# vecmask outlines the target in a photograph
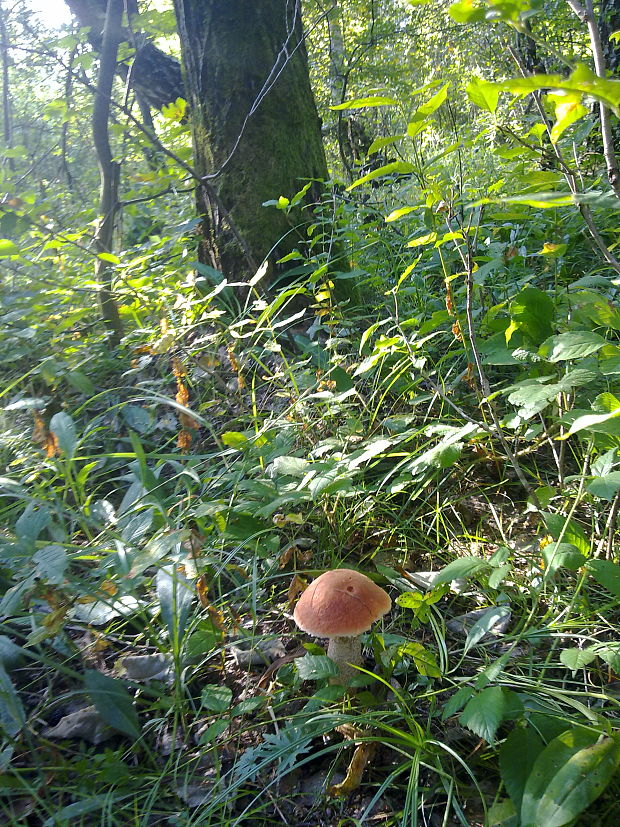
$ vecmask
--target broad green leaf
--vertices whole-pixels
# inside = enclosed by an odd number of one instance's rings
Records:
[[[539,354],[551,362],[556,362],[584,358],[596,352],[606,345],[606,341],[602,336],[590,331],[574,331],[560,334],[549,338],[539,347]]]
[[[579,523],[572,519],[568,520],[561,514],[546,512],[542,512],[542,516],[545,522],[546,527],[555,540],[562,540],[563,543],[569,543],[576,547],[579,551],[586,555],[590,554],[590,541]]]
[[[613,471],[603,476],[595,477],[587,486],[587,491],[597,497],[610,501],[612,500],[620,489],[620,471]]]
[[[597,734],[577,730],[566,732],[551,741],[538,757],[526,782],[521,809],[521,824],[549,827],[563,827],[574,819],[602,793],[620,764],[620,739],[604,737],[597,741]]]
[[[574,673],[588,665],[597,657],[597,653],[591,649],[568,648],[562,651],[560,655],[560,662]]]
[[[272,466],[276,475],[290,476],[295,477],[303,477],[309,469],[310,464],[306,459],[290,456],[279,456],[273,462]]]
[[[443,568],[433,580],[433,588],[443,583],[449,583],[457,579],[465,579],[488,567],[487,561],[477,557],[462,557],[453,561]]]
[[[538,289],[529,287],[523,290],[514,298],[510,305],[510,314],[513,322],[517,329],[525,333],[537,344],[542,343],[552,334],[552,324],[555,314],[554,304],[548,294]],[[505,341],[509,341],[508,334]]]
[[[565,130],[576,121],[588,114],[588,109],[581,104],[581,94],[559,89],[557,92],[548,94],[547,99],[555,105],[555,122],[551,130],[550,138],[553,143],[557,142]]]
[[[448,10],[450,15],[455,22],[460,23],[470,23],[483,21],[485,19],[487,7],[479,2],[479,0],[462,0],[451,5]]]
[[[499,725],[502,721],[507,708],[507,698],[503,689],[499,685],[486,688],[469,700],[459,717],[459,722],[492,745]]]
[[[477,78],[473,78],[468,84],[466,88],[467,95],[472,102],[479,107],[494,114],[498,105],[499,90],[496,84],[487,82]]]
[[[610,666],[613,671],[617,673],[620,672],[620,642],[612,642],[608,643],[598,644],[593,647],[595,649],[596,653],[604,662]]]
[[[511,611],[509,607],[505,606],[492,606],[475,622],[469,631],[465,642],[463,652],[465,654],[474,646],[491,632],[496,625],[506,618],[510,617]]]
[[[418,237],[411,240],[407,243],[406,247],[414,248],[425,245],[430,243],[434,243],[438,237],[436,232],[432,232],[422,236]]]
[[[135,739],[140,738],[140,726],[137,714],[133,705],[133,699],[121,681],[111,678],[96,670],[86,670],[84,677],[84,681],[87,692],[104,721],[113,728]]]
[[[572,544],[566,542],[553,542],[543,547],[541,552],[545,567],[545,572],[547,576],[552,576],[559,568],[565,568],[571,571],[575,571],[585,564],[587,558]]]
[[[58,545],[49,545],[40,549],[34,554],[32,559],[36,566],[36,575],[52,585],[60,585],[64,580],[64,574],[68,564],[67,554],[64,548]]]
[[[518,810],[520,810],[526,782],[536,759],[544,747],[543,741],[538,733],[530,727],[516,727],[508,736],[499,751],[499,767],[502,780],[511,799]]]
[[[8,239],[0,239],[0,258],[4,258],[16,255],[19,255],[19,249],[14,242]]]
[[[378,168],[363,176],[351,184],[347,189],[347,192],[367,182],[386,175],[395,174],[409,174],[413,172],[415,168],[411,163],[403,161],[395,161]]]
[[[620,566],[612,561],[600,559],[594,559],[587,562],[587,568],[597,582],[609,591],[616,597],[620,598]]]
[[[396,100],[392,98],[384,96],[369,96],[367,97],[355,99],[336,105],[328,107],[333,111],[384,106],[394,105],[398,104]]]
[[[394,135],[396,136],[381,137],[374,140],[370,146],[367,152],[368,156],[373,154],[387,146],[389,146],[405,137],[405,135]]]
[[[441,677],[441,672],[438,666],[435,655],[418,642],[409,642],[399,647],[398,652],[401,657],[407,657],[412,659],[416,668],[421,675],[432,677]]]
[[[295,662],[298,674],[301,680],[322,680],[337,676],[339,671],[337,666],[331,659],[324,655],[312,655],[308,653],[302,658],[297,658]]]
[[[228,431],[223,433],[220,438],[222,443],[227,446],[237,449],[247,446],[248,442],[248,437],[243,433],[235,431]]]
[[[25,722],[25,715],[23,707],[17,691],[14,686],[3,664],[0,662],[0,728],[8,737],[14,737],[22,728]]]
[[[195,592],[194,585],[176,565],[170,565],[158,571],[156,579],[156,587],[162,618],[167,627],[171,642],[176,645],[182,638],[184,633]]]
[[[75,425],[72,418],[64,412],[56,413],[51,419],[50,424],[50,431],[55,435],[59,447],[65,456],[70,460],[74,457],[77,444],[77,439]]]
[[[113,254],[105,252],[101,253],[97,254],[97,258],[105,262],[114,264],[116,265],[122,263],[119,257]]]
[[[386,222],[391,222],[422,208],[420,204],[415,206],[409,206],[400,208],[392,211],[385,219]]]
[[[450,83],[448,82],[434,95],[425,103],[420,106],[411,120],[410,124],[426,120],[427,118],[439,108],[446,99]]]
[[[617,116],[620,112],[620,81],[600,78],[588,67],[584,64],[578,64],[568,78],[558,75],[533,75],[511,79],[499,84],[500,88],[504,89],[516,95],[525,95],[534,91],[551,89],[590,95],[611,108]]]
[[[211,684],[203,687],[201,694],[201,704],[203,708],[215,713],[221,714],[227,711],[231,704],[233,695],[231,689],[225,685]]]
[[[572,435],[581,431],[591,429],[601,433],[606,433],[605,424],[612,420],[617,419],[620,415],[620,406],[611,412],[587,414],[576,418],[571,425],[568,431],[563,438],[565,439]],[[614,429],[608,432],[615,433]]]

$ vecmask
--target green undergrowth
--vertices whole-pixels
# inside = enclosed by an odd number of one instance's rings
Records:
[[[374,299],[359,307],[337,304],[319,260],[314,279],[265,300],[256,279],[245,299],[231,288],[192,282],[158,293],[158,309],[112,353],[99,334],[46,323],[8,318],[3,342],[29,341],[30,370],[17,360],[5,370],[1,542],[2,613],[0,710],[4,734],[0,802],[6,823],[227,825],[310,824],[610,825],[617,821],[619,606],[616,518],[619,488],[616,378],[620,323],[615,284],[593,271],[574,278],[587,257],[578,243],[560,259],[539,255],[551,225],[480,213],[469,288],[453,245],[432,247],[409,268],[397,235],[379,234],[373,212],[342,199],[339,227],[358,241],[353,272]],[[365,638],[365,664],[353,693],[329,682],[335,672],[321,645],[296,630],[290,614],[298,593],[313,576],[338,565],[362,570],[391,592],[394,610]],[[356,783],[341,787],[353,756],[363,769]],[[183,227],[169,247],[174,262],[186,243]],[[424,228],[411,223],[406,234],[415,238]]]

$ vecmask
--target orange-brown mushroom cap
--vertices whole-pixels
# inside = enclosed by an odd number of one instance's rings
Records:
[[[301,630],[318,637],[347,636],[356,636],[369,629],[371,625],[391,608],[391,600],[387,593],[366,576],[356,571],[348,569],[338,569],[324,573],[314,580],[301,596],[294,611],[294,620]]]

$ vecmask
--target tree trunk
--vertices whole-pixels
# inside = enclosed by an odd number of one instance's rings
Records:
[[[101,190],[100,195],[99,220],[95,236],[95,246],[98,254],[111,254],[115,219],[118,206],[118,190],[119,166],[113,159],[110,146],[108,125],[113,79],[115,73],[124,0],[108,0],[108,6],[101,50],[101,58],[92,119],[94,141],[100,173]],[[123,330],[116,301],[112,291],[112,274],[110,262],[100,258],[96,261],[95,272],[99,287],[99,294],[102,317],[111,334],[112,343],[117,344],[122,336]]]
[[[195,169],[208,181],[208,188],[199,188],[199,208],[205,220],[201,259],[223,272],[230,281],[248,279],[248,257],[259,263],[267,258],[272,264],[306,239],[307,214],[297,206],[288,216],[272,207],[264,208],[261,203],[284,196],[289,198],[303,187],[305,178],[327,178],[327,169],[321,135],[321,126],[310,84],[299,0],[174,0],[194,139]],[[319,186],[310,189],[313,196],[321,192]],[[245,253],[238,237],[244,240]]]

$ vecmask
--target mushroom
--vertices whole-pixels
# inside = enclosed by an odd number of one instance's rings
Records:
[[[339,569],[326,572],[314,580],[301,596],[295,608],[293,618],[301,630],[317,637],[330,638],[327,654],[339,667],[340,681],[344,684],[356,675],[357,671],[351,664],[361,666],[362,658],[360,634],[370,629],[371,625],[391,608],[391,599],[385,591],[365,575],[351,569]]]

